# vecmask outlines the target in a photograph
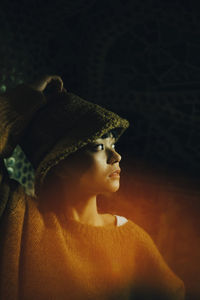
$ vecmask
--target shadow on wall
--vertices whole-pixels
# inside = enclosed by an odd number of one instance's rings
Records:
[[[147,169],[144,173],[143,169],[133,167],[133,162],[127,161],[125,166],[122,167],[121,178],[121,186],[118,192],[113,195],[108,199],[101,197],[98,200],[98,206],[100,211],[114,213],[128,218],[143,228],[150,234],[165,260],[174,272],[184,281],[186,288],[188,300],[200,299],[200,240],[200,221],[199,217],[200,199],[200,189],[191,186],[187,179],[171,177],[170,178],[160,173],[154,174]]]

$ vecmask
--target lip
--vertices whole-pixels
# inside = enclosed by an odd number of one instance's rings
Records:
[[[112,176],[116,177],[119,177],[120,175],[121,169],[116,169],[116,170],[112,172],[109,176],[110,177],[114,177]]]

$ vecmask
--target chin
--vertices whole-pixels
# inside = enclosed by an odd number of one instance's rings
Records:
[[[96,186],[97,190],[96,188],[97,192],[98,190],[97,194],[112,193],[114,193],[118,191],[120,187],[120,181],[118,180],[114,180],[110,181],[105,181],[103,184],[102,181],[100,186]]]
[[[113,183],[110,187],[109,185],[108,191],[111,192],[117,192],[119,190],[120,186],[120,184],[118,183],[114,184]]]
[[[113,192],[117,192],[118,191],[120,186],[116,187],[118,188],[115,188]]]

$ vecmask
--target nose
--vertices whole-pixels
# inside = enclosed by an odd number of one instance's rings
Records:
[[[122,158],[120,154],[114,150],[113,152],[112,149],[109,157],[109,162],[113,164],[113,163],[120,162]]]

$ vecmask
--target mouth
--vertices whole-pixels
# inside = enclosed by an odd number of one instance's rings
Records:
[[[120,177],[120,175],[121,169],[118,169],[116,170],[109,175],[109,177]]]

